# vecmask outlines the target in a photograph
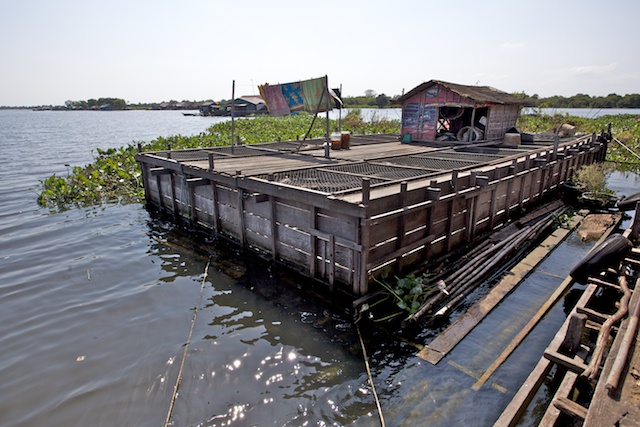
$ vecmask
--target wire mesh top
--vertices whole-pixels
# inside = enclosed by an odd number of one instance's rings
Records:
[[[363,163],[358,163],[322,168],[328,170],[366,176],[370,177],[374,177],[392,180],[407,179],[429,174],[434,171],[398,167],[367,162]]]
[[[471,167],[481,162],[461,160],[449,159],[436,159],[425,156],[403,156],[399,157],[378,160],[376,161],[400,165],[410,166],[423,168],[430,171],[448,170]]]
[[[315,190],[325,193],[333,193],[362,188],[362,176],[331,172],[320,169],[306,169],[285,172],[281,172],[273,174],[273,181],[293,186]],[[371,184],[376,184],[389,181],[383,179],[375,178],[370,179]],[[268,179],[266,175],[261,175],[257,178]]]

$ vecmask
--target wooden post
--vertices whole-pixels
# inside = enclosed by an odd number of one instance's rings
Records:
[[[451,176],[451,187],[453,192],[457,191],[457,186],[458,172],[457,170],[453,170]]]
[[[505,205],[505,220],[509,218],[512,203],[511,202],[514,181],[515,171],[515,166],[511,165],[509,168],[509,180],[507,184],[506,198]]]
[[[365,207],[369,206],[370,200],[370,178],[363,178],[362,181],[362,205]]]
[[[309,227],[310,231],[309,235],[310,239],[310,256],[311,260],[309,268],[311,278],[316,278],[317,264],[317,238],[314,232],[316,229],[317,224],[316,217],[316,207],[310,204],[309,209]]]
[[[217,186],[215,181],[211,180],[212,202],[212,214],[214,233],[217,238],[221,226],[220,222],[219,209],[217,204],[218,202]]]
[[[176,196],[175,191],[175,176],[172,172],[170,175],[170,184],[172,207],[174,219],[178,222],[180,221],[179,208],[177,204]]]
[[[582,313],[575,313],[569,318],[569,322],[566,334],[559,348],[559,351],[564,354],[570,356],[574,356],[579,348],[583,332],[587,319],[587,315]]]
[[[406,231],[405,218],[406,213],[404,212],[398,219],[397,232],[396,249],[400,249],[404,247],[405,241],[405,235]],[[408,183],[405,181],[401,182],[400,195],[400,206],[404,211],[406,208],[406,200]],[[403,267],[402,262],[402,258],[401,256],[397,258],[398,271],[401,272]]]
[[[164,197],[162,191],[162,179],[161,175],[156,175],[155,177],[156,181],[156,185],[158,190],[158,204],[161,210],[165,208],[165,204],[163,198]]]
[[[552,155],[551,160],[555,160],[557,159],[557,155],[559,143],[559,135],[556,133],[554,136],[553,154]]]
[[[188,183],[187,187],[189,192],[189,210],[190,220],[191,224],[195,226],[197,221],[197,217],[196,216],[197,214],[195,200],[196,200],[195,195],[195,185]]]
[[[496,214],[497,208],[496,210],[497,196],[497,185],[494,185],[492,189],[491,190],[491,197],[489,213],[489,231],[492,231],[494,229],[496,221]]]
[[[214,169],[214,154],[210,152],[208,154],[208,169],[209,171],[213,171]]]
[[[149,180],[149,173],[148,166],[145,164],[141,164],[141,168],[143,184],[145,193],[145,201],[147,205],[151,203],[151,198]]]
[[[359,276],[354,278],[353,288],[355,292],[357,286],[359,285],[357,294],[364,295],[368,293],[369,277],[367,267],[369,260],[370,230],[370,218],[365,218],[360,220],[360,236],[361,254]]]
[[[244,207],[244,190],[239,186],[239,182],[241,177],[242,171],[236,171],[235,181],[237,193],[237,207],[239,218],[239,223],[240,231],[239,235],[240,245],[242,249],[245,249],[246,241],[246,237]]]
[[[534,173],[539,176],[540,181],[538,188],[538,200],[542,200],[544,189],[545,171],[546,159],[542,158],[536,158],[534,161],[534,166],[540,169]],[[532,188],[533,184],[532,182]],[[533,192],[533,187],[532,191]]]
[[[277,246],[278,238],[277,217],[276,219],[277,211],[277,201],[275,196],[269,196],[270,212],[271,241],[272,256],[272,260],[275,261],[277,260]],[[268,178],[270,182],[274,181],[274,175],[269,173]]]
[[[335,235],[331,234],[327,243],[329,251],[328,257],[329,265],[329,272],[328,276],[329,282],[329,288],[332,292],[334,288],[335,274],[336,267],[335,260],[335,251],[336,247],[335,242]]]
[[[451,250],[453,244],[452,241],[453,222],[454,210],[455,203],[456,197],[451,197],[449,202],[448,211],[448,216],[446,224],[446,243],[447,253]]]

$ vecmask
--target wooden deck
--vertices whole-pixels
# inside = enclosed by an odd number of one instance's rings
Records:
[[[326,159],[322,140],[278,142],[254,145],[138,153],[136,158],[141,165],[148,204],[172,213],[177,221],[184,220],[211,230],[214,234],[232,239],[240,245],[296,269],[306,275],[353,296],[368,294],[371,276],[384,272],[398,275],[479,238],[554,192],[579,166],[603,160],[607,148],[592,135],[569,140],[545,141],[514,147],[501,146],[499,141],[490,144],[444,146],[417,143],[405,144],[399,142],[397,135],[353,136],[349,150],[332,150]]]

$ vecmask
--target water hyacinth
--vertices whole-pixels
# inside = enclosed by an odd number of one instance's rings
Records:
[[[134,158],[139,145],[135,141],[121,148],[104,150],[98,149],[94,162],[83,167],[75,166],[66,177],[54,175],[41,181],[41,188],[37,200],[38,204],[53,210],[64,210],[73,207],[82,207],[96,205],[106,202],[130,203],[144,201],[144,192],[140,169]],[[284,117],[271,117],[265,116],[235,120],[235,135],[245,144],[275,141],[279,138],[283,140],[293,140],[304,137],[309,132],[309,138],[320,138],[326,133],[326,121],[318,117],[313,123],[313,127],[309,130],[314,116],[307,114],[299,114]],[[208,131],[192,136],[174,135],[166,137],[160,137],[148,143],[141,143],[143,151],[156,151],[165,150],[170,146],[173,150],[231,145],[231,121],[225,121],[211,126]],[[363,120],[359,110],[351,110],[342,123],[342,130],[357,133],[400,133],[400,122],[396,120],[377,119],[367,122]],[[330,120],[330,131],[338,129],[338,121]]]
[[[106,202],[130,203],[144,201],[144,192],[140,169],[134,158],[138,145],[135,141],[128,145],[117,149],[97,150],[98,154],[93,163],[82,167],[76,165],[66,177],[53,175],[41,182],[41,188],[37,200],[41,206],[58,210],[95,205]],[[539,115],[533,116],[521,115],[518,122],[519,129],[526,132],[551,132],[563,123],[573,124],[579,132],[599,133],[611,123],[613,136],[636,153],[640,153],[640,122],[637,115],[607,115],[592,119],[565,115]],[[271,117],[265,116],[235,120],[234,134],[245,144],[275,141],[279,138],[283,140],[295,140],[303,137],[309,132],[309,138],[319,138],[326,134],[326,123],[324,119],[319,117],[314,121],[311,114],[298,114],[284,117]],[[141,144],[144,151],[198,148],[229,145],[231,141],[231,121],[214,124],[205,132],[192,136],[175,135],[158,138],[148,143]],[[342,120],[341,129],[355,134],[400,133],[400,121],[375,117],[367,122],[363,119],[360,110],[351,110]],[[638,160],[626,149],[615,142],[609,145],[607,160],[620,163],[627,168],[637,168]],[[335,120],[330,120],[330,131],[337,130],[339,123]]]

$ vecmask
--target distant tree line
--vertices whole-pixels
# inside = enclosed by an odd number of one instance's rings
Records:
[[[530,96],[523,93],[514,94],[521,97],[525,100],[527,106],[545,108],[640,108],[640,94],[631,94],[622,96],[615,94],[610,94],[606,96],[594,97],[584,94],[577,94],[571,97],[555,96],[545,98],[541,98],[536,94]]]
[[[357,96],[353,97],[343,96],[342,98],[343,104],[345,108],[385,108],[390,106],[391,100],[392,98],[384,94],[376,94],[376,92],[370,89],[365,91],[365,96]]]
[[[124,99],[116,98],[100,98],[96,99],[91,99],[84,101],[73,101],[69,100],[65,102],[65,106],[67,109],[78,110],[123,110],[127,109],[127,104]]]
[[[570,97],[556,96],[541,98],[537,94],[531,95],[522,92],[513,94],[525,100],[526,106],[541,108],[640,108],[640,94],[632,94],[624,95],[610,94],[606,96],[594,97],[584,94],[577,94]],[[167,102],[127,104],[126,100],[119,98],[100,98],[83,101],[66,101],[64,106],[54,107],[54,109],[87,110],[120,110],[135,109],[158,110],[162,109],[171,110],[198,110],[201,104],[214,101],[210,100],[202,101],[190,101],[186,100],[180,101],[172,100]],[[378,94],[369,88],[362,96],[342,96],[344,108],[384,108],[393,106],[393,100],[400,96],[396,95],[391,97],[384,94]],[[0,109],[17,108],[22,107],[8,107],[4,106]],[[224,99],[219,103],[226,103]]]
[[[71,110],[159,110],[163,109],[170,110],[195,110],[199,109],[200,105],[207,102],[213,102],[212,100],[204,101],[190,101],[186,100],[182,101],[171,100],[167,102],[153,103],[144,103],[128,104],[124,99],[116,98],[101,98],[97,99],[91,99],[84,101],[65,101],[65,108]]]
[[[640,94],[631,94],[622,96],[615,94],[610,94],[606,96],[594,97],[584,94],[578,94],[570,97],[556,96],[541,98],[536,94],[531,96],[524,93],[515,93],[514,95],[524,99],[527,106],[545,108],[640,108]],[[393,100],[399,96],[390,97],[384,94],[377,95],[375,91],[369,89],[365,91],[365,95],[351,97],[347,96],[343,96],[342,100],[345,108],[382,108],[389,107]]]

